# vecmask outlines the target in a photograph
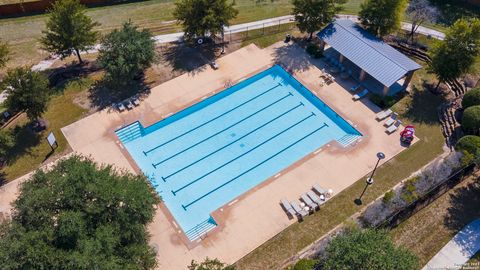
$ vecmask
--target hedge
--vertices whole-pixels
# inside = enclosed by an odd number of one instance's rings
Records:
[[[480,105],[480,88],[476,88],[467,92],[464,96],[462,102],[462,107],[465,109],[472,106]]]
[[[472,106],[465,109],[462,120],[462,127],[464,131],[468,134],[477,134],[480,129],[480,105],[475,105],[477,106]]]

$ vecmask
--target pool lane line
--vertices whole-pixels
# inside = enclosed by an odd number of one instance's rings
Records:
[[[306,135],[300,139],[294,142],[285,148],[273,155],[244,172],[240,174],[212,190],[205,194],[199,197],[193,201],[185,205],[182,204],[182,208],[186,211],[188,207],[211,194],[212,193],[232,182],[240,177],[253,170],[267,162],[278,155],[282,153],[296,144],[310,136],[323,128],[329,126],[325,123],[320,127],[318,128]]]
[[[166,182],[166,178],[167,179],[199,162],[212,155],[239,141],[240,140],[255,132],[271,123],[301,106],[305,106],[304,105],[301,101],[300,104],[286,111],[270,120],[258,127],[245,134],[233,141],[225,145],[205,156],[187,165],[165,177],[161,177],[164,182]]]
[[[205,177],[222,168],[240,158],[248,154],[263,145],[277,137],[296,126],[305,121],[311,117],[315,116],[315,113],[312,112],[309,116],[306,117],[287,128],[278,133],[266,140],[244,153],[234,158],[214,169],[197,178],[189,183],[176,190],[171,190],[172,194],[175,196],[180,191],[197,182]]]
[[[281,83],[277,83],[279,84],[255,96],[248,100],[221,114],[208,121],[181,134],[157,146],[146,151],[142,151],[145,156],[149,153],[185,135],[209,123],[233,111],[250,102],[253,100],[282,85]]]
[[[200,144],[227,130],[246,120],[272,106],[288,97],[293,96],[292,92],[288,92],[290,93],[281,98],[253,113],[231,125],[198,142],[166,158],[156,163],[152,164],[152,165],[156,170],[156,166],[157,166],[169,160],[174,157],[179,155]]]

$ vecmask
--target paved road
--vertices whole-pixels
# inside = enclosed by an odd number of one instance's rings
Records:
[[[452,238],[427,264],[422,270],[445,269],[459,269],[474,255],[480,250],[480,218],[467,225]],[[471,269],[477,269],[476,267]]]

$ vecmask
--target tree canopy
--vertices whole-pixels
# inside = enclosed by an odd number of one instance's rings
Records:
[[[436,22],[440,14],[439,10],[431,4],[429,0],[410,0],[408,6],[406,10],[407,15],[411,21],[410,37],[412,42],[413,42],[415,34],[419,27],[426,22],[432,22],[430,23]]]
[[[22,67],[9,70],[3,80],[3,86],[7,93],[7,98],[5,102],[8,109],[13,112],[25,111],[29,119],[33,121],[38,119],[46,110],[50,92],[48,78],[41,73],[33,71],[26,67]]]
[[[381,37],[391,33],[399,29],[401,25],[401,23],[408,1],[406,0],[367,0],[361,4],[361,9],[359,15],[360,22],[365,28],[376,36]]]
[[[230,3],[226,0],[181,0],[175,3],[176,6],[173,14],[177,21],[181,23],[187,39],[198,37],[204,37],[208,34],[213,37],[222,32],[224,26],[230,26],[229,21],[234,18],[235,18],[238,12],[234,7],[234,1]]]
[[[11,133],[5,129],[1,129],[3,130],[0,130],[0,165],[2,161],[8,153],[11,147],[12,148],[14,146],[15,142],[13,137]]]
[[[85,14],[85,7],[77,0],[60,0],[54,2],[52,9],[50,11],[49,18],[46,24],[46,30],[42,31],[44,36],[40,40],[45,50],[58,55],[63,58],[69,56],[75,52],[80,63],[83,62],[79,52],[88,49],[94,45],[98,36],[98,32],[93,30],[95,27],[100,25]]]
[[[475,88],[468,91],[464,96],[462,100],[462,105],[463,109],[465,109],[472,106],[479,105],[480,105],[480,86],[479,88]]]
[[[9,55],[10,51],[7,43],[3,42],[0,41],[0,68],[6,67],[5,66],[9,59]]]
[[[199,263],[194,260],[192,260],[190,265],[186,267],[189,270],[235,270],[235,266],[229,266],[225,263],[224,263],[217,259],[211,259],[207,257],[203,262]]]
[[[105,69],[109,83],[110,81],[115,86],[123,86],[128,84],[137,76],[152,64],[155,59],[155,44],[150,31],[146,30],[139,31],[136,26],[129,21],[124,23],[120,30],[114,30],[102,38],[98,60],[101,66]]]
[[[475,105],[477,106],[472,106],[465,109],[463,114],[462,121],[462,127],[465,132],[469,134],[477,134],[477,136],[480,132],[480,105]]]
[[[314,32],[319,30],[327,24],[333,21],[335,15],[343,9],[342,4],[346,3],[346,0],[293,0],[293,14],[297,23],[298,28],[302,33],[306,31],[309,35],[309,39],[311,39]]]
[[[430,68],[436,75],[439,80],[439,84],[446,81],[456,79],[470,71],[474,65],[480,53],[480,19],[476,18],[469,20],[461,19],[456,21],[448,30],[444,40],[436,44],[430,53],[432,60],[430,64]]]
[[[51,171],[38,170],[29,180],[22,184],[19,196],[14,204],[15,210],[12,216],[12,221],[0,228],[0,264],[3,269],[149,269],[156,267],[155,252],[148,244],[149,237],[145,225],[152,220],[155,211],[154,207],[159,201],[154,191],[147,183],[144,177],[115,171],[112,167],[99,167],[91,160],[77,156],[60,161]]]
[[[388,269],[407,270],[416,269],[418,266],[417,258],[407,249],[395,246],[385,231],[370,229],[364,230],[354,229],[335,237],[329,244],[326,249],[326,258],[323,264],[323,269],[329,270],[344,269],[360,269],[367,270]]]

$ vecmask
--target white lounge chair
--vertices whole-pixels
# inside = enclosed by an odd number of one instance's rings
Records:
[[[116,104],[116,106],[119,112],[122,112],[126,110],[126,109],[123,103],[120,103]]]
[[[321,194],[325,195],[327,192],[328,191],[323,188],[317,183],[313,185],[312,188],[315,191],[319,194]]]
[[[386,129],[386,132],[389,134],[391,134],[397,130],[398,128],[402,123],[401,121],[397,120],[394,124]]]
[[[281,203],[282,206],[287,212],[291,217],[295,217],[296,216],[296,212],[295,211],[292,207],[290,203],[289,203],[287,199],[281,199],[280,203]]]
[[[299,201],[293,201],[290,203],[294,210],[296,211],[299,218],[302,218],[308,215],[308,212],[307,212],[302,208],[300,206],[298,202]]]
[[[366,96],[369,92],[368,89],[365,89],[359,93],[354,95],[353,98],[355,100],[359,100]]]
[[[139,106],[140,104],[139,100],[137,99],[139,98],[132,98],[132,102],[134,106]]]
[[[397,119],[398,118],[398,114],[397,113],[393,113],[389,119],[388,118],[384,124],[384,126],[389,127],[393,125]]]
[[[219,65],[215,62],[217,61],[212,61],[210,64],[213,69],[215,70],[219,69]]]
[[[325,201],[326,200],[322,200],[318,195],[313,192],[314,191],[309,190],[307,193],[308,197],[320,207]]]
[[[132,108],[134,107],[133,104],[129,101],[127,101],[125,104],[128,110],[134,109]]]
[[[318,204],[317,204],[308,197],[306,193],[305,193],[301,195],[301,199],[309,206],[312,211],[313,212],[318,206]]]
[[[388,110],[384,110],[376,114],[376,119],[379,121],[383,120],[392,114],[394,112],[390,109],[386,109]]]
[[[350,89],[350,92],[354,92],[358,91],[361,87],[361,85],[359,84],[354,86],[353,85]]]

